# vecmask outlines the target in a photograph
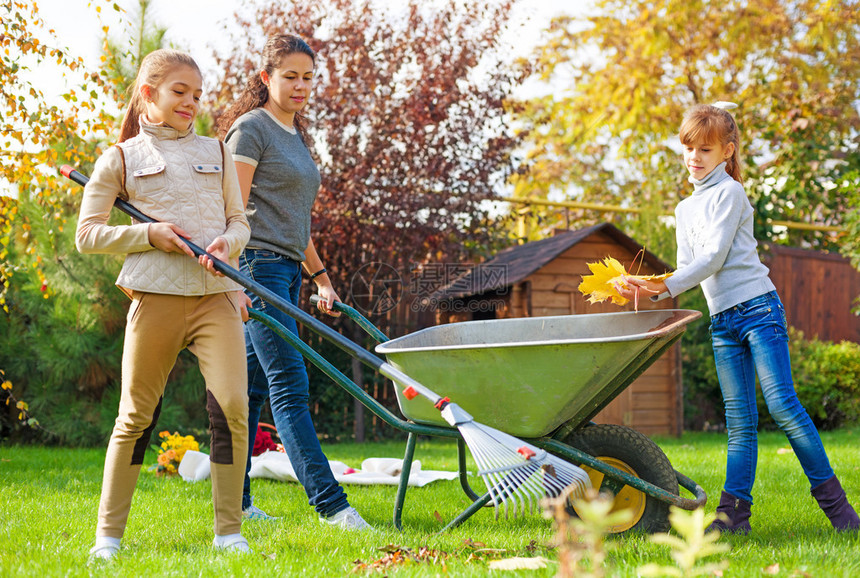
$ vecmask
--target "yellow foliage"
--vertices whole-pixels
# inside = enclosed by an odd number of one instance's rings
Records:
[[[15,196],[0,198],[0,226],[2,230],[2,249],[0,257],[0,306],[7,311],[5,295],[14,272],[31,265],[41,273],[41,261],[35,259],[40,253],[49,254],[55,260],[55,238],[62,233],[64,220],[70,212],[75,212],[75,201],[69,196],[81,194],[78,188],[71,190],[53,169],[61,153],[68,164],[85,165],[95,161],[91,143],[82,138],[110,138],[115,120],[104,114],[92,115],[87,111],[105,108],[106,102],[95,99],[99,86],[104,94],[107,83],[97,72],[87,72],[82,60],[66,54],[64,50],[48,47],[61,44],[54,31],[47,29],[34,2],[15,2],[4,5],[0,22],[0,46],[5,48],[6,60],[0,68],[0,118],[5,120],[0,126],[0,157],[0,180],[12,184]],[[30,81],[30,73],[36,69],[47,74],[53,67],[57,75],[65,76],[77,88],[69,88],[62,96],[70,104],[61,106],[52,105],[38,84]],[[48,240],[37,240],[35,235],[8,235],[27,223],[18,213],[19,200],[33,200],[43,209]],[[77,102],[76,89],[91,95],[86,101]],[[20,262],[8,263],[9,254],[14,254]],[[43,295],[47,299],[53,294],[46,290]],[[7,250],[17,244],[17,253]]]
[[[578,289],[592,304],[610,300],[615,304],[622,306],[630,301],[618,293],[615,285],[626,287],[625,277],[645,280],[658,281],[663,280],[671,276],[672,272],[656,275],[629,275],[623,265],[617,260],[611,257],[606,257],[603,262],[587,263],[592,275],[583,276],[583,280]]]

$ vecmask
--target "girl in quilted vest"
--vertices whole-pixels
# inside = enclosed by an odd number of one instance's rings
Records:
[[[211,469],[216,549],[249,551],[247,541],[240,535],[242,486],[248,448],[248,415],[243,318],[247,318],[245,299],[238,285],[215,272],[211,259],[202,256],[197,264],[182,238],[189,239],[219,259],[235,263],[251,233],[244,214],[235,165],[218,140],[195,135],[193,127],[202,90],[202,75],[192,57],[172,50],[156,50],[144,58],[133,88],[133,94],[123,121],[119,142],[99,158],[84,192],[75,245],[81,253],[127,254],[116,284],[131,297],[124,342],[120,407],[107,450],[93,558],[110,559],[118,553],[145,451],[159,414],[167,378],[181,349],[187,348],[197,356],[206,385],[207,409],[211,425]],[[124,198],[160,223],[107,224],[116,197]]]

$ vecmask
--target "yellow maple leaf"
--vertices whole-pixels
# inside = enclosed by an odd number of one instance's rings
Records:
[[[610,300],[615,304],[623,306],[628,303],[628,299],[619,294],[615,287],[616,284],[626,287],[624,277],[646,280],[658,281],[663,280],[671,276],[672,272],[656,275],[630,275],[619,261],[611,257],[606,257],[603,262],[587,263],[592,275],[582,276],[583,280],[578,289],[592,304]]]

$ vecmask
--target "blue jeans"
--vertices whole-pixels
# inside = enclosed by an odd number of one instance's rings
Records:
[[[303,357],[298,351],[260,322],[252,320],[245,324],[245,332],[248,374],[249,418],[249,447],[242,502],[243,510],[251,505],[249,472],[251,455],[262,408],[269,397],[275,427],[298,478],[306,492],[310,503],[320,515],[328,517],[348,507],[346,494],[335,480],[326,457],[323,453],[309,411],[309,381]],[[240,269],[242,273],[291,302],[297,305],[301,286],[301,264],[269,250],[246,249],[240,259]],[[293,333],[297,334],[297,326],[294,319],[250,292],[253,307],[266,313],[277,320]]]
[[[782,303],[775,291],[754,298],[712,316],[710,329],[718,377],[724,401],[728,434],[728,452],[725,491],[734,496],[752,502],[751,492],[755,476],[757,457],[757,436],[758,414],[756,400],[756,374],[768,409],[777,424],[786,435],[812,487],[816,487],[834,475],[817,430],[796,395],[791,374],[785,313]]]

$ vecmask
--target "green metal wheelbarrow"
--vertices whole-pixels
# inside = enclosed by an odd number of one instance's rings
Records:
[[[562,480],[583,484],[587,470],[592,485],[613,496],[616,508],[633,510],[632,522],[612,529],[617,533],[633,530],[652,532],[668,530],[668,505],[691,510],[704,505],[707,496],[698,484],[674,470],[663,452],[647,437],[623,426],[593,424],[589,421],[682,335],[687,324],[701,316],[698,311],[672,310],[466,322],[429,328],[392,341],[355,310],[339,302],[335,308],[349,317],[381,344],[376,349],[389,359],[385,362],[270,290],[184,239],[195,256],[209,256],[217,272],[235,281],[358,359],[406,388],[397,394],[404,420],[387,409],[272,317],[253,309],[250,317],[267,325],[383,421],[409,434],[392,521],[399,530],[417,438],[420,434],[457,439],[460,483],[472,504],[447,525],[443,530],[459,525],[490,502],[498,508],[499,502],[533,490],[543,496]],[[480,470],[489,492],[479,496],[469,485],[465,451],[467,430],[470,436],[483,435],[515,457],[514,464]],[[118,197],[113,205],[140,222],[158,222]],[[67,165],[60,172],[79,184],[86,185],[88,178]],[[458,405],[428,389],[435,386],[457,398]],[[410,403],[416,394],[431,400],[431,404]],[[694,494],[694,499],[680,497],[679,486]],[[434,404],[446,421],[426,410]]]
[[[701,316],[697,310],[666,310],[467,322],[432,327],[392,340],[354,309],[340,302],[334,306],[379,343],[376,349],[397,369],[432,388],[436,387],[457,398],[458,404],[483,423],[515,436],[585,469],[594,487],[614,497],[614,510],[629,509],[634,513],[630,521],[612,528],[613,533],[667,531],[670,504],[689,510],[703,506],[707,496],[699,485],[674,469],[663,451],[648,437],[626,426],[591,423],[591,419],[682,336],[687,324]],[[402,530],[402,515],[417,439],[421,435],[454,438],[458,443],[459,481],[472,503],[441,531],[460,525],[490,502],[490,494],[479,495],[469,484],[465,444],[457,429],[450,427],[425,400],[408,398],[398,386],[397,399],[404,419],[395,415],[319,354],[268,315],[252,309],[250,317],[267,325],[388,425],[409,433],[393,515],[393,526]],[[693,498],[680,497],[680,487],[690,492]]]

